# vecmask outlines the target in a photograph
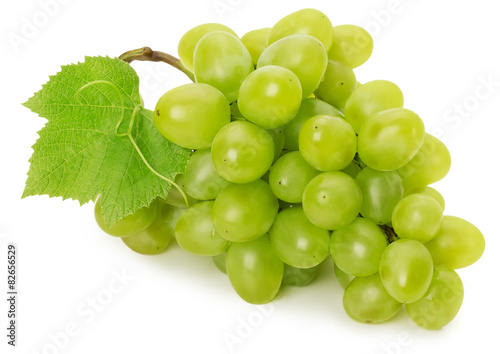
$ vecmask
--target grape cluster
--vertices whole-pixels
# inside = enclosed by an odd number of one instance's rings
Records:
[[[155,125],[166,139],[193,151],[186,173],[175,178],[182,190],[172,189],[166,200],[160,200],[109,227],[103,221],[98,200],[95,211],[98,224],[109,234],[122,237],[124,244],[141,254],[157,254],[164,250],[172,237],[185,251],[212,257],[217,267],[225,272],[237,293],[250,304],[270,303],[283,285],[304,286],[313,281],[319,265],[331,256],[337,278],[344,289],[343,304],[348,315],[359,322],[376,323],[391,319],[404,305],[413,322],[426,329],[439,329],[454,318],[462,303],[464,292],[462,282],[454,269],[469,266],[481,257],[485,246],[484,237],[476,227],[461,218],[443,215],[445,204],[440,193],[428,185],[440,180],[448,173],[451,162],[449,151],[441,141],[425,132],[423,121],[416,113],[403,107],[403,95],[398,86],[389,81],[377,80],[362,84],[357,81],[353,69],[367,61],[372,51],[374,41],[366,31],[354,25],[333,26],[327,16],[318,10],[304,9],[286,16],[272,27],[252,31],[239,38],[231,29],[219,24],[204,24],[190,30],[181,38],[178,50],[183,66],[194,73],[196,81],[170,90],[159,99],[154,112]],[[182,193],[186,193],[191,206],[186,209]]]

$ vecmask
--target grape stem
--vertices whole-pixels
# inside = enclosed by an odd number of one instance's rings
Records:
[[[386,235],[389,244],[394,242],[400,239],[400,237],[398,237],[393,228],[387,225],[379,225]]]
[[[154,51],[149,47],[144,47],[134,50],[128,51],[119,56],[119,60],[120,59],[130,64],[133,61],[141,61],[162,62],[166,63],[170,65],[179,70],[188,76],[191,81],[195,82],[194,74],[190,70],[185,67],[179,59],[169,54],[162,52],[158,51]]]

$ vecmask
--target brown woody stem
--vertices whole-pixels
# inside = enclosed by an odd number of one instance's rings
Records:
[[[177,58],[169,54],[158,51],[154,51],[149,47],[143,47],[135,50],[128,51],[119,56],[119,60],[120,59],[128,63],[138,60],[138,61],[142,61],[163,62],[168,64],[181,71],[189,77],[193,82],[195,81],[194,74],[183,65],[181,61]]]

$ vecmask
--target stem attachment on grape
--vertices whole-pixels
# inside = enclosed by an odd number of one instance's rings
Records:
[[[141,61],[164,62],[183,72],[185,74],[194,82],[195,82],[194,74],[190,70],[185,67],[179,59],[169,54],[162,52],[158,51],[154,51],[149,47],[143,47],[135,50],[128,51],[119,56],[119,60],[120,59],[128,63],[136,60]]]

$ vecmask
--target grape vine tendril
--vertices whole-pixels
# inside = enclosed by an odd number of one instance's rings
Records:
[[[121,116],[115,128],[115,135],[118,137],[128,137],[139,156],[148,169],[156,176],[166,181],[173,186],[178,189],[184,200],[186,206],[190,206],[185,192],[180,187],[180,186],[170,179],[164,176],[158,172],[150,165],[132,136],[133,127],[140,110],[144,108],[142,104],[136,104],[132,113],[127,131],[124,133],[119,133],[118,131],[125,118],[125,106],[123,97],[118,87],[112,82],[105,80],[97,80],[87,83],[78,89],[75,94],[78,102],[83,105],[82,101],[80,100],[79,93],[86,88],[94,85],[101,84],[109,85],[117,92],[121,102],[121,106],[122,111]]]

